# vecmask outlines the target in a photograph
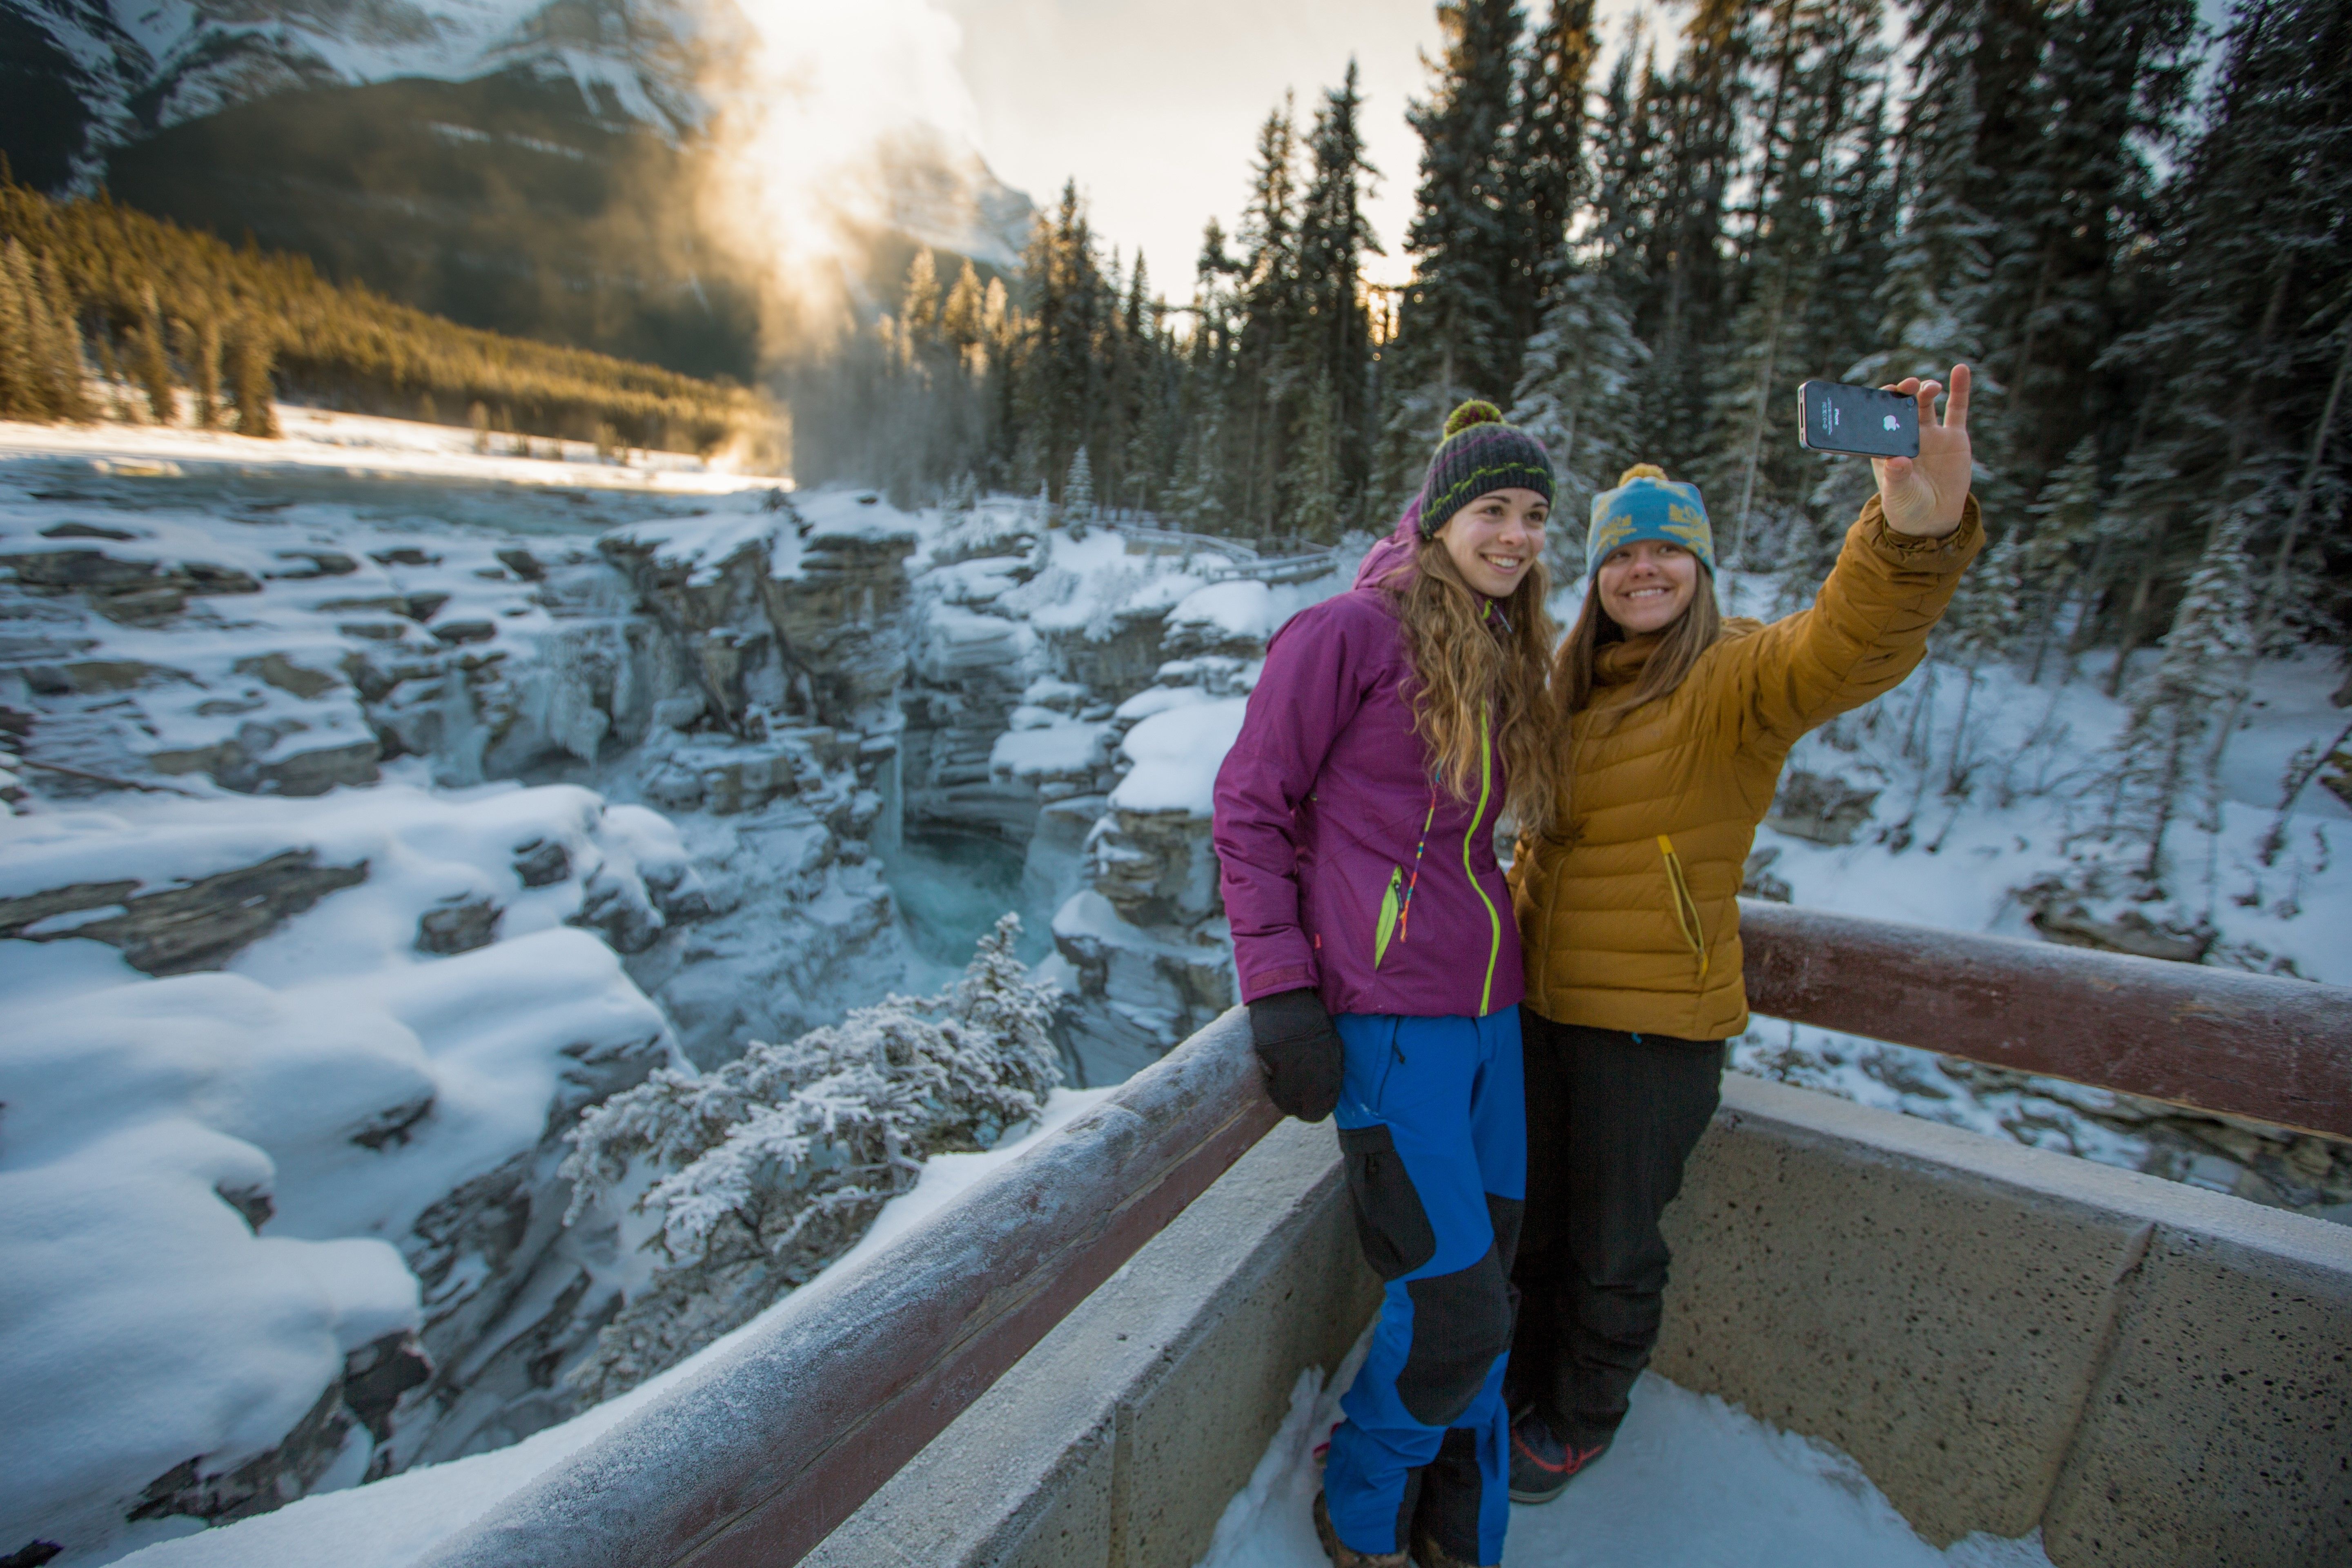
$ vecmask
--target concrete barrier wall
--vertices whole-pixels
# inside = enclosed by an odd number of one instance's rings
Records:
[[[2057,1565],[2352,1564],[2352,1228],[1738,1075],[1727,1076],[1723,1107],[1667,1222],[1676,1260],[1656,1370],[1850,1453],[1925,1537],[1941,1543],[1979,1529],[2015,1537],[2039,1525]]]
[[[1299,1371],[1337,1367],[1378,1305],[1378,1281],[1362,1261],[1347,1207],[1331,1128],[1285,1121],[1254,1148],[804,1561],[814,1568],[1042,1568],[1056,1565],[1183,1568],[1202,1554],[1226,1502],[1244,1485],[1286,1412]]]
[[[2039,1525],[2057,1565],[2352,1564],[2352,1229],[1733,1074],[1668,1225],[1677,1257],[1658,1370],[1850,1453],[1923,1534],[1942,1542],[1978,1530],[2019,1536]],[[1377,1306],[1377,1285],[1358,1255],[1329,1127],[1285,1122],[1096,1294],[807,1560],[829,1567],[1181,1568],[1195,1562],[1281,1419],[1299,1369],[1335,1366]]]

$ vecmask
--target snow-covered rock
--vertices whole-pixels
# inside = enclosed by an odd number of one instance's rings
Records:
[[[305,801],[167,801],[0,821],[0,875],[17,901],[119,888],[124,915],[47,932],[37,921],[0,942],[0,983],[13,1000],[10,1045],[0,1056],[0,1398],[13,1438],[39,1447],[16,1472],[0,1531],[92,1547],[138,1519],[231,1519],[413,1461],[507,1441],[568,1411],[560,1396],[532,1411],[551,1368],[591,1341],[618,1287],[597,1237],[563,1233],[559,1137],[579,1113],[673,1059],[666,1023],[605,943],[573,926],[593,879],[634,882],[681,858],[664,825],[569,786],[501,792],[460,804],[407,786]],[[182,911],[211,942],[161,947],[138,917],[176,892],[211,895],[271,866],[343,868],[349,874],[253,923],[217,920],[209,903]],[[497,910],[496,938],[446,957],[420,939],[425,920],[454,898]]]

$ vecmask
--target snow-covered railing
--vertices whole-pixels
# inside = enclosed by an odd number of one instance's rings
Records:
[[[1242,1011],[1235,1008],[924,1226],[754,1322],[729,1352],[436,1550],[428,1568],[785,1568],[802,1559],[1274,1126]],[[2352,1136],[2352,989],[1745,902],[1742,930],[1750,996],[1759,1013],[2336,1136]]]
[[[1259,554],[1254,546],[1230,536],[1203,534],[1136,522],[1112,521],[1101,524],[1121,537],[1140,542],[1163,546],[1170,552],[1188,551],[1225,555],[1238,561],[1255,561]]]
[[[2352,988],[2057,945],[1865,920],[1769,902],[1742,900],[1741,928],[1748,999],[1759,1013],[2006,1068],[2341,1138],[2352,1138]]]
[[[645,1568],[691,1562],[698,1568],[781,1568],[799,1561],[1280,1120],[1262,1091],[1245,1016],[1238,1008],[1209,1026],[1092,1110],[979,1185],[949,1210],[840,1278],[766,1314],[695,1379],[643,1410],[438,1548],[430,1568]]]
[[[1342,562],[1341,552],[1335,549],[1319,549],[1289,555],[1263,557],[1234,563],[1217,574],[1224,578],[1246,578],[1274,584],[1286,584],[1310,581],[1338,569]]]
[[[1207,574],[1216,580],[1245,578],[1276,584],[1305,582],[1329,573],[1340,565],[1343,552],[1333,547],[1318,547],[1280,554],[1265,554],[1253,546],[1231,537],[1201,534],[1137,523],[1113,522],[1105,525],[1122,537],[1171,552],[1182,552],[1224,558],[1222,564],[1210,567]]]

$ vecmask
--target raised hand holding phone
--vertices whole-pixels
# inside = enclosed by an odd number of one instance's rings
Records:
[[[1938,382],[1910,377],[1882,389],[1916,399],[1919,448],[1917,457],[1872,459],[1886,525],[1895,531],[1915,537],[1941,538],[1958,528],[1972,480],[1972,449],[1967,421],[1972,373],[1966,364],[1956,364],[1949,374],[1949,395],[1940,421],[1934,414],[1934,401],[1946,388]]]

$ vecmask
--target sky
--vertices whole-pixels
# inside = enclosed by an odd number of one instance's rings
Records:
[[[1294,90],[1302,133],[1327,88],[1339,83],[1352,55],[1360,66],[1368,158],[1383,174],[1366,207],[1387,254],[1369,259],[1373,281],[1402,282],[1411,269],[1402,248],[1418,171],[1419,142],[1404,119],[1408,99],[1426,95],[1428,78],[1420,57],[1438,45],[1431,0],[932,0],[962,28],[956,59],[970,94],[977,142],[998,176],[1047,207],[1072,176],[1088,199],[1096,233],[1129,260],[1139,247],[1148,258],[1156,289],[1177,300],[1189,295],[1203,224],[1213,213],[1231,233],[1244,198],[1256,131],[1286,89]],[[1603,0],[1601,30],[1613,42],[1631,0]]]

